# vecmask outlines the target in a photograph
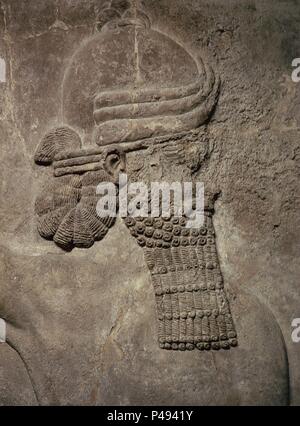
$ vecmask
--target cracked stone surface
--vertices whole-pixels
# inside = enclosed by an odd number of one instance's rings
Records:
[[[221,268],[239,340],[239,346],[229,351],[165,351],[158,348],[155,299],[143,252],[120,219],[105,237],[87,250],[77,249],[67,253],[37,233],[34,203],[40,189],[54,175],[50,167],[41,169],[33,160],[36,148],[47,131],[62,124],[62,88],[66,69],[78,47],[94,36],[97,18],[107,2],[99,0],[0,0],[0,56],[6,60],[7,82],[0,83],[1,201],[0,317],[7,323],[7,342],[0,345],[0,405],[117,405],[121,404],[198,405],[279,405],[300,405],[300,344],[292,343],[292,319],[300,317],[299,244],[300,85],[291,80],[292,60],[300,55],[299,29],[300,7],[295,1],[251,0],[143,0],[143,7],[154,27],[194,52],[201,52],[221,77],[220,95],[214,111],[204,131],[208,142],[209,158],[198,171],[196,179],[206,182],[221,191],[215,207],[214,223]],[[90,143],[89,121],[81,135],[85,143]],[[117,6],[127,8],[124,1]]]

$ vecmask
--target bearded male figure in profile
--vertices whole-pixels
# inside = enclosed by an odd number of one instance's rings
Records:
[[[205,58],[190,53],[170,36],[152,28],[148,16],[136,8],[119,9],[112,4],[99,18],[98,33],[83,43],[72,57],[66,70],[63,83],[62,126],[47,132],[36,151],[35,162],[41,165],[51,165],[51,175],[36,202],[35,209],[39,234],[58,245],[57,251],[34,263],[31,287],[26,290],[21,314],[15,315],[16,308],[4,305],[4,318],[14,318],[7,322],[7,341],[21,356],[34,393],[29,403],[51,404],[154,405],[266,404],[283,405],[288,403],[289,377],[285,349],[280,330],[273,316],[252,296],[224,284],[216,246],[216,237],[213,223],[214,203],[219,192],[212,182],[205,182],[204,222],[201,227],[187,228],[187,218],[173,214],[169,217],[99,217],[97,210],[98,195],[96,190],[99,183],[108,181],[117,185],[119,174],[126,172],[130,182],[197,182],[204,166],[209,167],[209,120],[217,104],[221,82]],[[57,280],[53,267],[65,271]]]

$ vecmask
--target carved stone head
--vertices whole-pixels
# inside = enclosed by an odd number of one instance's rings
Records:
[[[207,140],[201,128],[208,120],[218,97],[219,81],[212,69],[199,55],[193,56],[171,37],[151,28],[150,20],[144,13],[132,7],[122,11],[110,7],[99,19],[100,32],[84,42],[71,58],[63,80],[62,127],[49,132],[42,141],[36,153],[35,162],[53,165],[55,178],[36,201],[39,233],[67,250],[73,247],[90,247],[94,242],[103,238],[116,220],[112,217],[101,218],[97,214],[96,207],[98,199],[96,188],[99,183],[105,181],[116,182],[118,174],[126,169],[131,180],[166,180],[191,178],[192,172],[206,156]],[[201,229],[187,229],[185,217],[137,219],[127,218],[125,223],[144,251],[146,261],[151,273],[157,304],[159,324],[159,343],[163,349],[226,349],[237,344],[234,327],[225,293],[215,245],[215,236],[212,221],[213,199],[208,197],[205,210],[205,222]]]

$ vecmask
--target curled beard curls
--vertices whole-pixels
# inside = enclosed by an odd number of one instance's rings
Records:
[[[158,340],[160,348],[170,350],[210,350],[229,349],[238,345],[237,335],[224,285],[217,252],[215,234],[212,218],[213,212],[213,197],[206,199],[204,223],[200,228],[186,228],[187,218],[173,215],[169,217],[146,218],[140,217],[129,217],[125,219],[125,223],[138,244],[143,248],[145,259],[150,272],[154,291],[157,310],[158,334]]]
[[[161,349],[172,350],[226,350],[238,345],[236,330],[225,289],[216,246],[216,240],[213,222],[214,204],[219,191],[205,191],[204,224],[198,228],[186,228],[187,217],[178,217],[171,213],[170,217],[129,217],[124,220],[130,232],[144,252],[145,260],[150,271],[155,297],[157,312],[158,343]],[[161,138],[158,144],[151,144],[143,154],[136,151],[127,157],[127,167],[130,181],[153,181],[152,159],[156,158],[158,165],[165,165],[165,172],[170,168],[170,173],[160,173],[161,180],[165,180],[168,175],[170,180],[182,172],[182,181],[192,179],[199,169],[209,157],[209,146],[205,130],[199,130],[167,138]]]

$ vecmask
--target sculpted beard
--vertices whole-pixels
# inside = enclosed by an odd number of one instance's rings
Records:
[[[187,228],[188,218],[184,216],[180,217],[173,214],[169,217],[125,217],[125,222],[132,235],[143,249],[146,262],[150,271],[155,294],[158,319],[158,336],[159,344],[162,349],[183,350],[211,350],[227,349],[237,345],[236,333],[225,291],[216,248],[215,235],[212,219],[214,200],[214,194],[207,193],[205,199],[204,224],[199,228]],[[195,166],[195,154],[192,164],[188,159],[195,146],[192,141],[187,148],[185,139],[169,144],[167,150],[163,149],[157,152],[153,150],[139,159],[140,153],[129,156],[127,163],[127,170],[132,180],[142,179],[149,182],[154,166],[158,177],[167,178],[170,182],[181,174],[183,181],[191,180],[193,170]],[[198,165],[204,160],[206,153],[202,146],[198,151]]]

